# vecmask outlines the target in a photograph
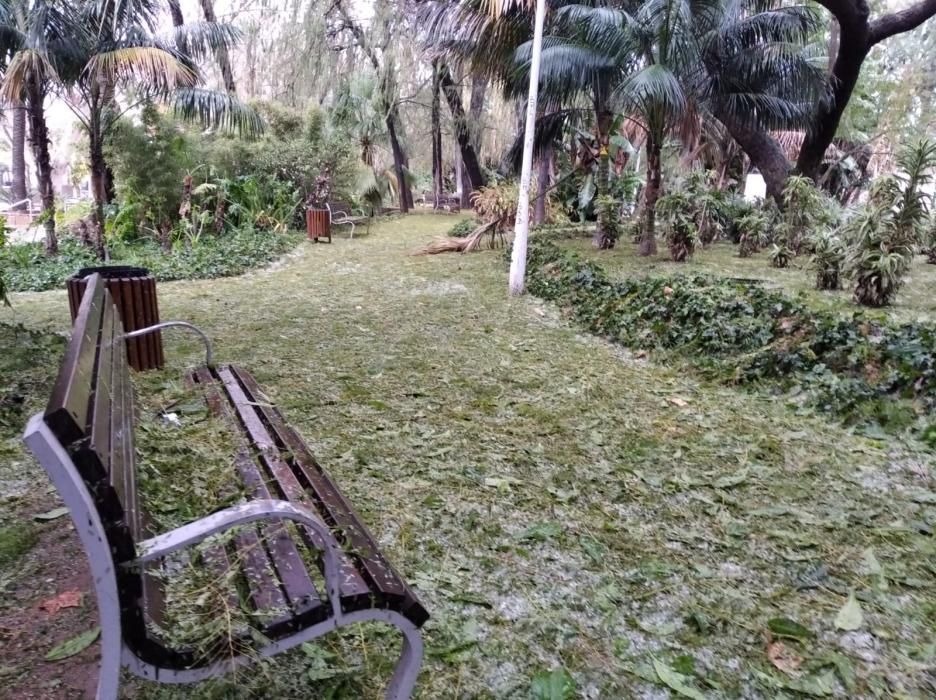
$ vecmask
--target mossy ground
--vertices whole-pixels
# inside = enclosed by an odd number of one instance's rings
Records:
[[[562,665],[570,671],[583,698],[666,698],[670,691],[652,665],[655,660],[682,671],[705,698],[776,698],[829,692],[841,697],[919,698],[936,693],[936,494],[934,464],[908,444],[871,441],[777,399],[703,381],[680,364],[636,357],[578,332],[535,298],[508,299],[501,252],[411,258],[408,253],[451,227],[452,218],[424,215],[379,224],[368,236],[322,245],[306,244],[272,268],[238,278],[160,284],[161,315],[195,322],[216,340],[218,358],[248,367],[307,440],[433,615],[425,630],[427,652],[418,698],[526,698],[534,674]],[[180,688],[128,681],[124,692],[142,698],[379,697],[399,646],[394,634],[375,628],[349,630],[228,679]],[[181,372],[199,360],[198,346],[186,337],[166,337],[167,370],[139,378],[148,407],[179,400]],[[794,678],[773,667],[767,655],[767,620],[788,617],[813,631],[805,642],[785,642],[802,660]],[[15,316],[32,327],[65,330],[68,320],[64,292],[14,295]],[[853,590],[864,613],[860,630],[838,631],[834,620]],[[156,421],[153,410],[142,411],[143,424]],[[625,243],[610,259],[628,255]]]

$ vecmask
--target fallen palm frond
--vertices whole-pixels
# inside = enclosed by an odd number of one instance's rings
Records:
[[[507,241],[505,234],[498,228],[503,219],[498,219],[484,224],[474,230],[471,234],[464,238],[454,237],[440,237],[411,254],[415,256],[422,255],[433,255],[454,252],[464,253],[477,251],[482,248],[482,243],[487,235],[486,248],[495,249],[506,245]]]

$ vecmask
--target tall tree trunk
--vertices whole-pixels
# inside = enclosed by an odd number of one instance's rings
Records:
[[[534,225],[542,225],[547,223],[547,196],[550,185],[550,176],[552,153],[551,147],[543,153],[538,163],[537,181],[538,187],[538,192],[534,207]]]
[[[818,181],[821,165],[826,151],[833,141],[843,114],[859,78],[861,67],[870,49],[866,37],[851,37],[843,26],[840,47],[834,65],[831,98],[820,102],[817,116],[807,132],[798,157],[796,168],[799,173]]]
[[[871,20],[868,0],[818,0],[834,17],[838,25],[838,46],[831,72],[831,98],[821,102],[806,134],[795,168],[802,174],[817,180],[825,153],[832,142],[859,77],[864,60],[875,45],[893,36],[913,30],[936,14],[936,0],[920,0],[902,9]]]
[[[230,60],[229,54],[226,48],[222,47],[216,50],[216,57],[222,76],[226,92],[232,94],[236,94],[236,85]],[[217,21],[213,5],[213,0],[199,0],[206,21],[216,23]]]
[[[394,163],[394,170],[398,185],[398,200],[401,213],[409,213],[408,199],[406,194],[408,187],[405,169],[405,156],[397,134],[395,121],[389,111],[386,114],[385,122],[388,132]]]
[[[833,17],[830,22],[830,35],[828,49],[828,70],[830,74],[832,73],[839,49],[840,41],[840,29],[838,21]]]
[[[45,232],[45,250],[48,255],[54,255],[59,248],[55,230],[55,206],[48,131],[44,110],[44,101],[45,95],[38,77],[31,75],[26,82],[27,99],[26,104],[29,123],[29,139],[36,165],[38,186],[42,205],[42,219]]]
[[[610,130],[614,115],[601,107],[596,119],[598,150],[597,172],[595,178],[595,197],[597,221],[593,242],[594,247],[601,249],[610,249],[614,247],[616,239],[614,222],[612,220],[613,213],[607,199],[609,187],[609,152]]]
[[[655,236],[655,208],[662,191],[662,145],[660,135],[647,132],[647,181],[644,193],[645,220],[640,239],[639,252],[640,256],[651,256],[657,254],[657,246]]]
[[[176,28],[184,26],[184,19],[179,0],[168,0],[168,4],[173,26]],[[212,15],[213,13],[213,7],[212,9]]]
[[[107,167],[103,152],[103,145],[99,125],[92,125],[89,136],[90,143],[89,147],[91,188],[94,201],[95,230],[92,237],[95,250],[101,260],[105,259],[104,235],[105,219],[105,205],[107,201]]]
[[[12,172],[12,181],[11,194],[14,202],[19,202],[15,205],[14,210],[27,209],[26,203],[21,201],[27,198],[26,168],[25,159],[26,121],[26,108],[22,105],[17,105],[12,108],[11,162]]]
[[[433,61],[433,73],[431,115],[432,163],[433,189],[433,209],[440,210],[443,193],[443,169],[442,150],[440,81],[438,59]]]
[[[531,56],[530,75],[524,132],[524,146],[520,182],[518,190],[518,201],[508,280],[508,293],[512,296],[523,294],[525,287],[525,276],[529,227],[529,193],[532,170],[533,150],[535,138],[535,125],[537,110],[544,23],[546,8],[546,0],[537,0],[535,9],[534,28]]]
[[[734,139],[741,147],[764,178],[768,196],[780,203],[785,183],[791,171],[791,165],[779,144],[769,133],[759,127],[749,126],[731,118],[726,113],[718,113],[717,116]]]
[[[475,76],[472,80],[472,86],[469,105],[468,124],[473,149],[480,169],[481,165],[481,152],[484,129],[483,113],[488,82],[486,78]],[[463,207],[471,207],[471,193],[465,192],[463,199]],[[472,189],[477,189],[466,166],[465,175],[468,180],[473,182]]]
[[[452,116],[457,140],[464,165],[472,190],[476,190],[485,185],[484,178],[472,140],[465,113],[462,105],[461,96],[448,68],[443,66],[440,79],[442,88]]]

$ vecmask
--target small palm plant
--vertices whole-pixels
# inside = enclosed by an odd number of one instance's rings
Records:
[[[926,235],[923,252],[926,256],[927,263],[936,265],[936,214],[932,214],[930,218],[929,224]]]
[[[845,258],[845,246],[840,237],[830,232],[823,232],[811,238],[810,243],[812,250],[811,265],[816,272],[816,289],[821,290],[837,290],[841,288],[841,273]]]
[[[781,240],[780,242],[774,243],[769,253],[769,262],[771,267],[779,269],[783,269],[789,267],[795,255],[795,251],[790,248],[785,241]]]
[[[739,257],[745,258],[751,257],[769,243],[771,227],[773,220],[768,211],[762,208],[752,210],[736,221],[736,225],[739,232]]]
[[[929,218],[929,197],[922,189],[932,181],[932,171],[936,165],[936,143],[925,139],[902,150],[898,157],[899,175],[880,177],[873,185],[867,205],[848,225],[850,244],[845,264],[846,272],[855,279],[855,302],[866,306],[879,307],[892,303],[913,260],[914,249],[922,237]]]
[[[677,189],[661,197],[657,204],[658,210],[663,220],[666,230],[666,239],[669,246],[672,260],[676,262],[685,262],[693,253],[699,242],[699,228],[697,222],[698,213],[694,199],[689,191],[682,189]]]

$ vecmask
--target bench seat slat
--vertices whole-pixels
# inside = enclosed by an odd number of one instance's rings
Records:
[[[260,531],[266,546],[263,552],[250,555],[254,560],[267,555],[268,568],[276,572],[282,584],[285,597],[282,601],[277,599],[276,606],[281,610],[292,611],[292,615],[304,624],[310,624],[323,620],[329,613],[307,571],[297,547],[283,524],[261,526]],[[271,497],[257,466],[245,444],[239,444],[235,454],[235,468],[251,496],[258,499]],[[218,407],[231,418],[230,409],[225,406],[213,377],[204,369],[195,373],[193,378],[203,385],[209,405]],[[261,609],[268,604],[273,592],[258,590],[270,586],[270,580],[255,576],[250,583],[254,605]],[[268,633],[276,635],[287,623],[281,615],[272,620]],[[255,571],[265,569],[255,561],[251,568]],[[252,542],[241,543],[241,549],[252,546]]]
[[[259,417],[229,368],[218,369],[218,375],[233,407],[251,439],[259,449],[259,457],[269,475],[269,485],[279,491],[272,496],[283,498],[305,506],[314,512],[319,512],[317,505],[308,496],[280,455],[276,444]],[[369,604],[373,593],[348,555],[344,553],[340,558],[340,593],[343,604],[350,609],[358,609],[359,605]],[[324,544],[312,533],[304,528],[299,528],[312,547],[320,551]],[[264,497],[270,497],[270,491],[266,489]],[[258,473],[255,478],[263,481],[263,477]]]
[[[262,414],[271,431],[290,454],[299,480],[306,484],[302,491],[314,493],[319,509],[339,539],[346,538],[363,574],[370,580],[373,590],[394,609],[411,617],[414,623],[421,624],[428,618],[428,614],[415,596],[380,552],[372,536],[344,496],[317,462],[300,436],[286,422],[260,389],[255,379],[244,369],[232,366],[226,369],[237,377],[246,392],[245,399]]]

